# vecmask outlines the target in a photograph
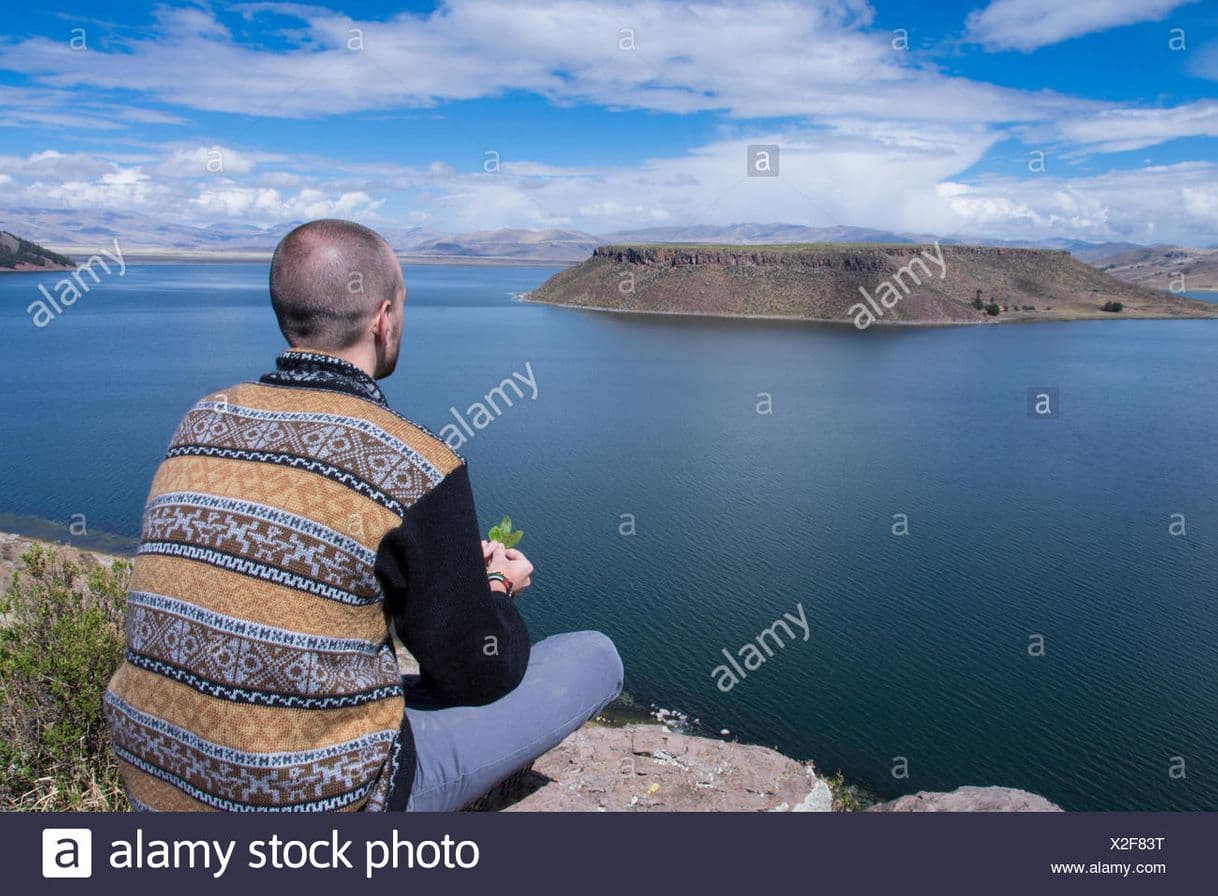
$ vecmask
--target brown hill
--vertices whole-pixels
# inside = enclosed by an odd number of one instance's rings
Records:
[[[50,251],[35,243],[26,240],[0,229],[0,271],[53,271],[73,268],[73,263],[70,258]]]
[[[1121,280],[1149,288],[1182,291],[1218,291],[1218,248],[1189,248],[1174,246],[1157,246],[1132,248],[1091,261],[1101,270]]]
[[[526,297],[530,301],[615,311],[731,316],[755,316],[856,323],[862,329],[871,322],[916,324],[973,323],[1033,320],[1218,317],[1218,304],[1204,303],[1123,282],[1078,261],[1062,250],[944,245],[796,244],[753,246],[701,245],[615,245],[598,247],[589,260],[558,273]],[[974,306],[978,298],[997,315]],[[1119,302],[1120,312],[1102,310]]]

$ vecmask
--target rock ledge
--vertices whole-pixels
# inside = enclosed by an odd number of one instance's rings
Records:
[[[919,792],[871,807],[866,811],[881,812],[1062,812],[1061,808],[1043,797],[1022,790],[995,786],[986,787],[963,786],[951,792]]]
[[[540,757],[521,794],[504,795],[517,800],[506,809],[516,811],[831,811],[832,798],[828,785],[808,766],[766,748],[678,734],[658,725],[631,725],[613,728],[593,725],[580,729],[554,749]]]
[[[594,724],[585,726],[536,761],[531,772],[494,794],[479,808],[510,811],[655,811],[684,812],[759,811],[833,811],[834,801],[829,785],[810,764],[801,763],[769,748],[680,734],[659,725],[635,724],[613,728]],[[1062,811],[1043,797],[1024,791],[1000,787],[962,787],[950,793],[921,792],[872,807],[867,811]]]

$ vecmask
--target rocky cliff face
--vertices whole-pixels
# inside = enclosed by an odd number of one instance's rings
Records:
[[[840,269],[854,271],[884,271],[889,269],[888,259],[926,258],[923,253],[928,250],[933,254],[941,254],[932,247],[909,244],[866,246],[852,246],[848,244],[814,244],[783,246],[710,246],[694,245],[602,246],[595,249],[592,258],[627,264],[664,265],[676,267],[712,264],[732,266],[776,266],[800,268]],[[1002,257],[1015,258],[1021,257],[1027,262],[1051,255],[1070,257],[1065,251],[996,247],[948,246],[941,248],[942,255],[958,259],[969,257],[978,259]]]
[[[636,245],[598,247],[586,262],[558,273],[527,297],[531,301],[607,310],[656,313],[775,317],[855,323],[861,330],[873,323],[983,323],[1028,320],[1134,317],[1218,317],[1218,305],[1200,302],[1119,281],[1057,250],[970,246],[804,244],[785,246]],[[1105,304],[1117,302],[1123,307],[1119,313],[1102,310]]]

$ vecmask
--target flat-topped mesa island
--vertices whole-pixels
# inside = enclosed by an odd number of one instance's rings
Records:
[[[638,313],[769,318],[841,323],[864,329],[873,324],[936,325],[1091,319],[1218,318],[1218,305],[1123,282],[1058,250],[956,245],[810,243],[782,245],[730,245],[684,244],[611,245],[596,248],[588,260],[559,272],[523,298],[528,301],[595,310]]]

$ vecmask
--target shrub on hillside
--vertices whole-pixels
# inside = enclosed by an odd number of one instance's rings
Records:
[[[123,658],[125,596],[131,568],[126,561],[115,561],[111,567],[68,561],[53,549],[35,545],[23,555],[0,606],[0,809],[68,811],[90,810],[114,811],[128,808],[111,753],[102,710],[102,696],[109,679]]]
[[[1101,305],[1101,310],[1107,312],[1118,313],[1123,310],[1123,305],[1121,302],[1109,301]]]
[[[996,303],[991,303],[985,306],[986,313],[991,316],[997,316],[1000,312],[1000,306]]]

